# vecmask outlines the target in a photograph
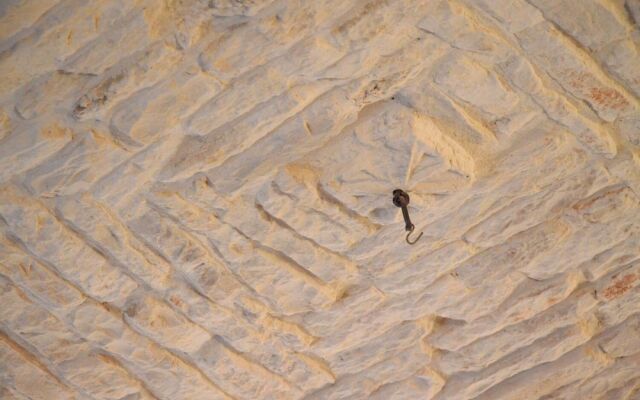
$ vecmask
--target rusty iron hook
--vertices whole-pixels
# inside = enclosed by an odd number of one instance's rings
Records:
[[[393,191],[393,204],[398,207],[402,209],[403,216],[405,223],[405,231],[407,231],[406,242],[411,245],[415,244],[422,236],[424,232],[421,232],[415,240],[411,241],[409,237],[413,232],[415,228],[409,217],[408,208],[407,208],[410,201],[409,195],[401,189],[397,189]]]
[[[411,245],[415,244],[422,236],[424,232],[420,232],[420,233],[416,238],[415,240],[411,241],[409,238],[409,237],[413,232],[413,227],[406,236],[406,242]]]

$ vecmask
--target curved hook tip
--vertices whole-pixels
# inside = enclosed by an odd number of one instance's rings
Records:
[[[411,241],[409,238],[409,236],[413,233],[414,229],[412,228],[407,234],[406,238],[406,242],[411,245],[415,244],[422,236],[424,232],[420,232],[420,233],[415,240]]]

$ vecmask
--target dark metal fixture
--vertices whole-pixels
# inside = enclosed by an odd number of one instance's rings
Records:
[[[409,195],[401,189],[397,189],[393,191],[393,204],[398,207],[402,209],[403,216],[405,223],[405,231],[408,231],[406,238],[407,243],[411,245],[415,244],[419,240],[423,234],[422,231],[415,240],[411,241],[409,237],[415,228],[409,217],[408,208],[407,208],[410,201]]]

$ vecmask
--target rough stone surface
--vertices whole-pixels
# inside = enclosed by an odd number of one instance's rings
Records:
[[[133,0],[0,0],[0,399],[320,399],[640,399],[640,3],[636,0]],[[402,215],[390,200],[393,188],[406,189],[411,195],[410,215],[423,237],[414,247],[405,244]]]

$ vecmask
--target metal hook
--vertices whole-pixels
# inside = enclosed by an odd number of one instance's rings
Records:
[[[411,245],[415,244],[422,236],[424,232],[420,232],[420,233],[415,240],[411,241],[409,240],[409,236],[413,233],[414,229],[412,226],[412,229],[407,233],[406,238],[406,242]]]
[[[411,245],[415,244],[421,237],[423,233],[422,231],[414,241],[410,241],[409,237],[413,232],[415,227],[412,223],[410,219],[407,207],[410,201],[408,194],[402,190],[397,189],[393,191],[393,204],[402,209],[403,216],[405,223],[405,229],[408,233],[406,237],[407,243]]]

